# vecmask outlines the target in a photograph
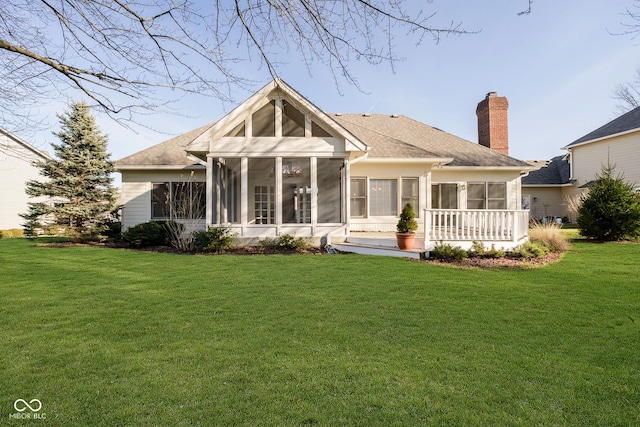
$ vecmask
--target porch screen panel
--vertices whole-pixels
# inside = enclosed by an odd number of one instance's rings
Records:
[[[502,182],[495,183],[490,181],[487,186],[487,203],[488,209],[506,209],[506,183]]]
[[[151,219],[164,219],[169,218],[170,194],[169,187],[170,183],[155,183],[153,185],[151,197]]]
[[[317,165],[318,199],[318,223],[338,223],[342,222],[341,214],[342,212],[342,169],[344,162],[342,159],[317,158]]]
[[[271,100],[270,102],[252,114],[252,136],[271,137],[275,137],[275,101]]]
[[[305,137],[305,115],[286,101],[283,101],[282,128],[282,135],[286,137]]]
[[[370,179],[369,191],[370,215],[373,216],[394,216],[398,215],[397,198],[397,180],[393,179]]]
[[[240,205],[241,201],[240,182],[240,176],[241,162],[239,158],[225,158],[223,164],[220,164],[220,172],[219,177],[220,181],[218,186],[220,193],[219,201],[220,205],[216,206],[218,199],[215,194],[216,186],[214,183],[214,193],[212,198],[214,205],[214,223],[240,223]]]
[[[413,206],[414,210],[417,210],[419,201],[418,200],[419,191],[418,178],[404,178],[403,176],[402,181],[401,207],[404,207],[408,202]]]
[[[352,178],[350,182],[351,191],[350,198],[350,203],[351,217],[362,218],[366,216],[367,196],[366,178]]]
[[[256,224],[275,224],[275,177],[274,173],[275,163],[275,159],[250,158],[248,162],[248,177],[250,194],[249,197],[250,202],[249,211],[249,222]]]
[[[486,183],[482,182],[483,183],[467,183],[467,209],[485,209],[486,206],[485,201],[486,187]]]
[[[283,158],[282,163],[282,211],[283,223],[311,223],[311,201],[310,172],[310,158]]]

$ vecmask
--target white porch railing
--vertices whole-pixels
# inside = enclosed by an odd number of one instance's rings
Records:
[[[475,240],[485,242],[511,242],[515,244],[528,236],[529,210],[459,210],[437,209],[426,209],[424,217],[425,247],[430,247],[429,242],[450,241],[470,242]]]

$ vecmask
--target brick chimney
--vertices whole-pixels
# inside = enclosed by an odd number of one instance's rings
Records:
[[[486,96],[484,100],[479,103],[476,110],[476,114],[478,118],[478,143],[499,152],[505,155],[509,155],[508,138],[508,102],[506,97],[499,97],[496,92],[489,92]]]

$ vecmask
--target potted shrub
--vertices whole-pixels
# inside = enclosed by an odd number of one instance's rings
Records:
[[[415,218],[415,213],[411,204],[407,203],[401,212],[399,220],[397,224],[397,229],[396,236],[398,249],[409,250],[413,249],[415,237],[415,232],[418,228],[418,223]]]

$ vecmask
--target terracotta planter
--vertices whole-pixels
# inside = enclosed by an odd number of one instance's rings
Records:
[[[412,250],[414,246],[415,233],[401,233],[397,232],[396,235],[397,245],[399,249],[404,250]]]

